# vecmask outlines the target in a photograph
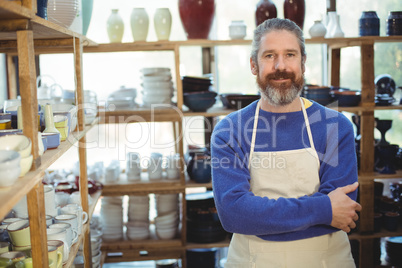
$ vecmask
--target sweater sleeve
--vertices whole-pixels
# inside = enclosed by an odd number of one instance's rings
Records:
[[[211,142],[213,188],[215,201],[221,223],[225,229],[230,232],[252,235],[280,234],[304,230],[315,225],[329,225],[332,220],[332,213],[329,197],[325,194],[319,193],[312,196],[306,196],[298,198],[285,198],[271,199],[267,197],[255,196],[250,190],[250,174],[247,166],[248,160],[249,146],[245,146],[243,140],[242,135],[235,135],[242,132],[237,129],[244,126],[238,126],[231,120],[224,119],[215,127]]]

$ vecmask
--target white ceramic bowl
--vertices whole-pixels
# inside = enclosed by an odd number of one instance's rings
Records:
[[[23,135],[18,134],[16,135],[9,135],[1,136],[0,139],[0,150],[11,150],[16,151],[20,154],[22,158],[29,156],[31,153],[32,144],[30,139],[27,137]]]
[[[15,168],[18,167],[20,163],[21,157],[19,153],[13,150],[0,150],[0,170],[5,169]]]
[[[141,77],[143,82],[148,82],[165,81],[170,81],[172,77],[170,76],[172,75],[144,75]]]
[[[178,228],[174,227],[172,228],[168,228],[164,229],[156,228],[156,233],[159,239],[171,239],[175,237],[177,229]]]
[[[14,183],[18,178],[20,174],[21,168],[19,167],[14,167],[16,168],[8,169],[0,169],[0,187],[8,187],[14,184]]]
[[[20,174],[19,176],[21,177],[25,175],[31,168],[33,160],[33,156],[31,155],[28,156],[23,158],[21,158],[20,165],[21,169]]]
[[[144,81],[142,84],[143,87],[146,88],[172,88],[173,86],[173,82],[171,81]]]
[[[144,75],[164,75],[169,74],[170,76],[170,68],[158,67],[151,67],[149,68],[143,68],[139,71]]]

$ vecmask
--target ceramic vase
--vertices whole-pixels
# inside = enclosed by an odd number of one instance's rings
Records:
[[[341,28],[340,23],[340,19],[339,15],[335,12],[328,12],[328,17],[329,21],[327,27],[327,32],[325,36],[327,38],[333,38],[340,37],[344,37],[344,34]]]
[[[42,18],[47,19],[47,10],[48,0],[37,0],[37,11],[36,15]]]
[[[322,20],[318,20],[314,22],[313,26],[309,29],[309,33],[312,38],[319,37],[324,37],[327,31],[326,27],[324,25],[321,21]]]
[[[387,36],[398,35],[402,35],[402,11],[391,11],[387,19],[387,23],[386,34]]]
[[[359,20],[359,35],[362,36],[379,36],[380,25],[380,21],[375,11],[363,11],[361,16]]]
[[[275,4],[270,0],[260,0],[257,4],[255,14],[256,26],[260,25],[263,22],[268,19],[277,17],[277,10]]]
[[[184,30],[188,39],[208,39],[209,33],[211,29],[215,13],[215,0],[179,0],[178,4],[180,17]]]
[[[149,18],[145,8],[133,8],[132,13],[131,11],[130,21],[132,34],[134,41],[146,41],[148,33],[149,25]]]
[[[118,12],[118,9],[112,9],[112,12],[107,21],[107,32],[111,43],[120,43],[122,40],[124,32],[124,23],[121,17]]]
[[[82,31],[83,35],[86,35],[89,27],[92,15],[93,7],[93,0],[83,0],[82,3],[82,20],[83,26],[82,24],[83,29]]]
[[[154,24],[155,30],[157,37],[158,40],[169,40],[170,33],[171,31],[172,17],[169,9],[167,8],[157,8],[155,13],[154,16]]]
[[[285,0],[284,3],[284,17],[293,21],[303,30],[305,15],[305,0]]]

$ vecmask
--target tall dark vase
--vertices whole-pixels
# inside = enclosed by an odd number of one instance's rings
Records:
[[[207,39],[209,35],[213,21],[215,12],[215,0],[179,0],[179,12],[182,24],[186,33],[188,39]]]
[[[275,18],[277,17],[277,10],[275,4],[270,0],[260,0],[257,4],[255,14],[256,26],[260,25],[263,22],[268,19]]]
[[[284,3],[284,17],[293,21],[303,30],[305,15],[305,0],[285,0]]]

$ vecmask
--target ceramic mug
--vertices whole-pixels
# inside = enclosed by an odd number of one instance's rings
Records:
[[[70,248],[68,245],[66,234],[67,233],[65,229],[61,229],[57,228],[59,229],[47,229],[47,235],[48,241],[56,240],[59,241],[63,242],[63,249],[62,258],[62,262],[66,262],[68,259]],[[59,261],[54,262],[57,264],[58,262]]]
[[[61,213],[66,214],[73,214],[77,216],[78,231],[78,235],[80,235],[82,232],[82,227],[88,220],[88,214],[84,211],[83,210],[81,206],[76,204],[68,204],[60,209]]]
[[[64,242],[63,242],[59,240],[48,240],[47,243],[48,246],[52,246],[56,247],[58,256],[60,253],[62,256],[62,263],[56,268],[61,268],[66,261],[67,263],[68,258],[68,254],[66,257],[64,254]]]
[[[44,185],[45,206],[46,215],[49,215],[53,217],[57,215],[56,203],[55,194],[55,190],[52,186],[48,185]]]
[[[23,196],[17,204],[13,207],[13,211],[15,212],[15,216],[19,218],[28,218],[27,198],[27,197],[25,196],[27,195]]]
[[[0,254],[0,267],[15,267],[15,264],[26,259],[26,257],[25,253],[17,251],[11,251],[4,253]]]
[[[55,223],[49,226],[48,228],[51,229],[62,229],[66,230],[66,241],[69,247],[71,247],[77,240],[78,239],[78,235],[76,231],[73,231],[72,227],[70,223],[62,222],[58,222],[60,223]]]
[[[62,267],[63,257],[62,253],[60,252],[56,246],[52,246],[48,245],[48,252],[49,264],[49,268],[60,268]]]
[[[12,244],[16,246],[26,246],[31,245],[30,234],[30,230],[29,221],[27,220],[21,220],[12,223],[7,226],[7,231],[9,234],[10,239]]]
[[[162,156],[163,158],[162,154],[154,152],[152,152],[149,161],[148,171],[149,179],[152,180],[157,180],[162,178],[162,160],[163,162]]]
[[[54,218],[56,224],[57,223],[61,223],[63,222],[68,223],[70,224],[74,234],[74,232],[78,234],[78,220],[76,215],[70,214],[60,214]]]
[[[10,243],[8,242],[1,241],[0,244],[0,254],[3,253],[5,253],[9,251]]]

